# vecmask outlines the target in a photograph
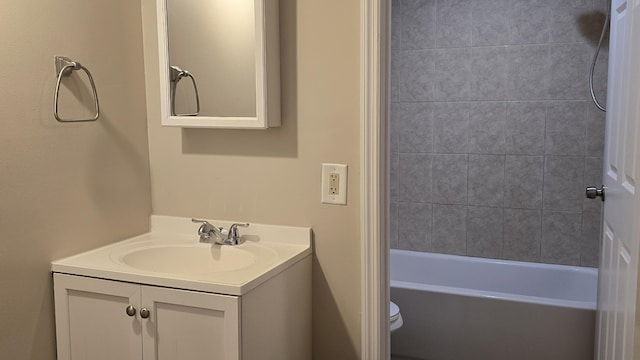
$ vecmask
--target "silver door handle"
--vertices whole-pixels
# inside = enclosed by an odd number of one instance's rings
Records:
[[[606,188],[603,184],[600,188],[596,187],[590,186],[586,188],[586,197],[590,199],[595,199],[596,197],[600,197],[602,201],[605,201],[605,192]]]

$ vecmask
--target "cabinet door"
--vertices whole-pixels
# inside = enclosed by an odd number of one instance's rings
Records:
[[[140,286],[127,283],[60,274],[54,274],[54,286],[57,348],[58,360],[83,360],[87,359],[96,360],[138,360],[142,358],[141,323],[137,316],[128,316],[125,309],[130,305],[139,310],[140,296]]]
[[[202,360],[206,359],[227,360],[240,360],[240,331],[239,302],[238,297],[181,290],[170,289],[147,286],[142,286],[142,305],[150,311],[150,315],[148,319],[143,320],[143,346],[144,360]]]

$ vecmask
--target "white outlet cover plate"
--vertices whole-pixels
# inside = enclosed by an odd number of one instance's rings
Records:
[[[321,203],[331,204],[346,205],[347,193],[347,164],[341,164],[323,163],[322,166]],[[329,178],[331,173],[336,173],[340,175],[339,183],[338,194],[334,195],[329,193]]]

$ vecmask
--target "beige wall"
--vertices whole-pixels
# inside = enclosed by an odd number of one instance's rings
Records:
[[[147,231],[150,206],[149,172],[145,114],[144,76],[139,2],[120,0],[88,2],[80,0],[38,1],[7,0],[0,2],[0,42],[2,49],[0,60],[0,224],[0,358],[16,360],[29,359],[55,359],[55,345],[52,284],[49,268],[52,260]],[[86,65],[94,75],[103,111],[97,123],[61,124],[54,120],[52,113],[55,78],[53,55],[66,55]],[[75,102],[68,91],[61,103],[68,111]],[[75,76],[64,85],[77,84]]]
[[[314,310],[314,359],[357,359],[360,351],[360,319],[359,164],[359,3],[355,1],[331,0],[280,0],[283,127],[265,131],[184,129],[160,127],[158,82],[155,37],[155,17],[154,0],[143,0],[147,86],[147,104],[151,169],[153,214],[201,217],[265,223],[310,226],[314,229],[315,257],[313,270]],[[348,206],[324,205],[320,203],[320,171],[322,162],[347,163],[349,168]]]

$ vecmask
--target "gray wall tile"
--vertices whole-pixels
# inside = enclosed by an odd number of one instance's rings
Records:
[[[401,19],[402,23],[401,36],[401,43],[402,49],[410,49],[410,50],[431,48],[435,48],[436,30],[436,17],[435,0],[401,0]]]
[[[400,86],[401,72],[400,66],[401,60],[401,56],[402,52],[398,50],[394,50],[391,52],[390,65],[391,69],[390,90],[390,99],[393,103],[399,101]]]
[[[417,51],[405,51],[401,52],[400,71],[399,97],[400,101],[429,101],[434,99],[435,71],[435,51],[431,50],[421,50]]]
[[[390,152],[399,152],[399,137],[401,124],[401,120],[400,103],[392,102],[390,108],[390,119],[389,130]]]
[[[599,110],[590,101],[587,106],[586,131],[586,155],[589,156],[602,157],[604,152],[604,146],[606,123],[606,113]]]
[[[509,100],[524,100],[547,99],[549,92],[549,50],[548,45],[532,45],[528,46],[511,46],[509,49],[509,59],[507,81],[507,95]]]
[[[546,106],[545,102],[509,102],[507,105],[506,146],[506,152],[509,154],[520,154],[535,155],[544,153],[545,120],[546,118]]]
[[[583,188],[590,186],[601,186],[603,182],[603,159],[594,157],[585,157],[585,171]],[[600,198],[594,199],[588,199],[583,196],[583,211],[588,212],[600,212],[603,205],[603,203]]]
[[[438,0],[436,6],[436,16],[437,26],[436,31],[437,35],[436,40],[436,47],[441,48],[460,47],[471,46],[472,30],[471,13],[472,15],[472,0]]]
[[[610,5],[610,1],[608,0],[593,0],[593,6],[594,10],[604,13],[606,10],[609,3]],[[600,23],[600,28],[602,28],[602,23]],[[602,19],[602,22],[604,22],[604,19]]]
[[[532,209],[540,209],[542,205],[543,179],[543,170],[544,158],[539,156],[507,155],[505,162],[505,178],[504,201],[504,206],[509,208]]]
[[[505,154],[506,102],[476,102],[470,104],[469,129],[469,153],[482,154]]]
[[[504,180],[505,176],[505,157],[501,155],[469,155],[468,188],[468,204],[473,205],[488,206],[503,207]]]
[[[547,0],[513,0],[511,6],[510,44],[538,44],[548,42],[549,36],[549,9]]]
[[[402,28],[402,4],[405,0],[391,0],[391,32],[390,47],[392,51],[401,50]]]
[[[574,99],[578,100],[587,99],[589,95],[588,78],[590,62],[593,50],[588,44],[576,43],[578,44],[553,44],[549,45],[550,49],[550,67],[549,94],[551,98],[556,99],[569,100]]]
[[[473,100],[506,100],[507,74],[506,70],[508,63],[509,55],[507,47],[491,47],[473,48],[471,56],[471,71],[470,98]]]
[[[472,46],[478,46],[503,45],[509,44],[510,0],[474,0],[472,10]]]
[[[503,259],[522,261],[540,262],[541,231],[542,217],[542,210],[509,209],[504,209],[504,230]]]
[[[437,101],[468,100],[470,92],[471,72],[471,49],[466,48],[460,49],[442,49],[436,51],[435,72],[436,79],[435,88],[435,98]]]
[[[439,153],[468,153],[468,135],[469,107],[469,103],[434,103],[433,115],[434,117],[433,127],[434,135],[434,152]]]
[[[589,42],[593,44],[596,44],[600,36],[605,20],[605,16],[610,0],[593,0],[592,8],[591,11],[585,14],[581,14],[575,19],[580,25],[580,32],[583,37],[582,42]],[[581,1],[591,1],[589,0],[578,0]]]
[[[432,212],[432,205],[419,203],[400,203],[398,207],[398,248],[404,250],[427,251],[431,251]]]
[[[587,231],[595,222],[583,220],[600,212],[601,202],[584,200],[584,186],[600,184],[604,136],[604,115],[591,106],[586,77],[594,45],[598,38],[602,23],[605,0],[392,0],[391,39],[391,68],[390,183],[392,234],[392,245],[408,249],[504,258],[528,261],[567,262],[594,265],[598,251]],[[605,44],[597,62],[594,83],[597,96],[606,104],[608,44]],[[544,222],[547,230],[544,242],[541,229]],[[575,238],[565,236],[562,231],[569,231]],[[445,226],[450,221],[459,226]]]
[[[598,56],[594,73],[594,82],[593,80],[595,94],[598,100],[602,106],[606,107],[607,95],[608,66],[608,61],[609,57],[608,53],[608,40],[603,42],[603,47]]]
[[[403,154],[399,154],[399,197],[400,201],[427,202],[431,201],[432,197],[432,156],[425,154]]]
[[[389,179],[390,195],[390,200],[393,202],[399,201],[399,192],[400,166],[399,153],[393,151],[390,155],[390,165],[389,163],[390,169]]]
[[[433,131],[432,126],[433,118],[432,111],[433,105],[430,103],[402,103],[398,105],[399,109],[399,151],[406,153],[428,153],[433,151]]]
[[[468,155],[456,155],[434,154],[432,166],[433,181],[432,186],[432,202],[442,204],[467,204],[467,184],[468,162]]]
[[[584,170],[584,158],[571,156],[545,156],[544,174],[543,203],[543,208],[553,210],[578,211],[582,211],[582,207],[584,192],[583,186]]]
[[[568,1],[552,1],[550,15],[550,41],[558,43],[586,42],[591,34],[600,30],[602,24],[595,24],[594,20],[591,16],[592,6],[591,0],[572,0]]]
[[[586,120],[586,101],[555,101],[547,103],[547,115],[545,141],[545,154],[554,155],[584,155],[585,148]]]
[[[494,258],[500,258],[502,254],[503,230],[503,208],[469,206],[467,210],[467,255],[472,256]]]
[[[601,231],[601,212],[584,212],[582,216],[582,233],[580,255],[581,255],[580,262],[580,266],[598,267],[599,263],[599,255]]]
[[[399,249],[398,238],[398,202],[391,202],[389,208],[389,237],[390,247],[393,249]]]
[[[581,236],[582,218],[581,213],[560,212],[550,211],[543,211],[543,217],[542,234],[541,261],[545,263],[549,263],[571,265],[580,265],[580,254]]]
[[[443,253],[457,255],[466,255],[466,215],[467,207],[464,205],[449,205],[433,204],[433,211],[432,252]]]

